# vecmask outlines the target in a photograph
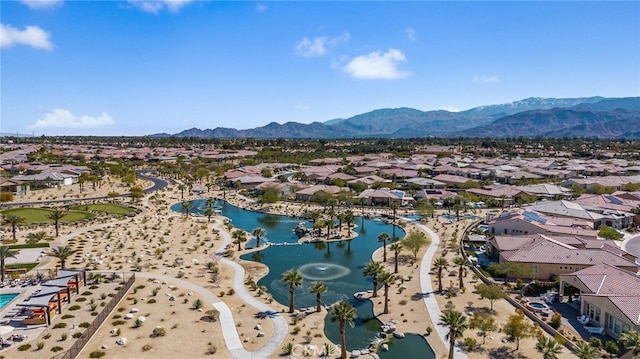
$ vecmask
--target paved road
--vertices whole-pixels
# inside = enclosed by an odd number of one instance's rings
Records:
[[[636,236],[630,238],[624,241],[621,246],[623,250],[625,250],[629,253],[637,257],[638,258],[640,258],[640,235],[636,235]]]

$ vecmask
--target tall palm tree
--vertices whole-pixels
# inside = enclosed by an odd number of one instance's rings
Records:
[[[242,251],[241,244],[247,240],[246,237],[246,232],[240,229],[236,229],[232,234],[232,238],[234,239],[233,243],[238,245],[238,251]]]
[[[256,227],[252,232],[252,234],[256,239],[256,247],[259,247],[260,245],[260,238],[266,235],[266,230],[260,227]]]
[[[328,288],[327,284],[321,281],[314,281],[309,288],[309,292],[317,294],[316,295],[316,311],[319,312],[321,311],[321,294],[327,292]]]
[[[61,261],[60,262],[61,269],[65,269],[65,263],[68,258],[72,255],[77,252],[77,250],[73,250],[71,247],[67,246],[58,246],[60,247],[51,248],[51,252],[47,253],[45,253],[49,256],[57,258]]]
[[[633,330],[627,332],[622,334],[619,339],[620,343],[627,349],[633,352],[634,355],[640,355],[640,332]]]
[[[20,251],[12,250],[7,246],[0,246],[0,278],[1,282],[4,282],[5,276],[5,259],[10,258],[16,258],[15,256]]]
[[[403,248],[403,244],[399,241],[396,242],[391,244],[390,249],[394,251],[394,273],[398,274],[398,257],[399,253]]]
[[[579,359],[596,359],[600,358],[599,349],[591,345],[587,342],[578,342],[576,346],[574,353]]]
[[[54,221],[55,229],[55,236],[58,237],[59,233],[59,221],[67,214],[66,211],[65,211],[58,209],[54,209],[54,210],[47,214],[46,217]]]
[[[190,211],[193,207],[194,206],[193,202],[189,201],[182,203],[182,206],[185,213],[185,218],[190,216]]]
[[[207,198],[205,201],[205,203],[207,207],[208,208],[212,208],[212,207],[215,203],[216,202],[215,198]]]
[[[455,342],[457,338],[462,337],[463,333],[468,327],[465,316],[461,312],[449,310],[442,311],[440,318],[439,325],[446,326],[449,330],[445,338],[449,340],[449,350],[448,359],[453,359],[454,354]]]
[[[380,275],[384,269],[383,265],[379,262],[371,261],[367,263],[363,269],[363,276],[367,276],[372,278],[373,283],[373,297],[377,297],[378,281]]]
[[[464,288],[463,275],[463,270],[467,265],[467,261],[465,258],[461,257],[458,257],[454,258],[453,263],[459,267],[459,274],[458,272],[459,280],[459,287],[460,289]]]
[[[340,301],[332,306],[329,312],[330,320],[333,322],[338,322],[341,341],[341,354],[340,359],[347,359],[346,337],[345,324],[347,324],[354,328],[353,319],[357,318],[357,314],[355,309],[349,302],[345,301]]]
[[[386,263],[387,261],[387,257],[386,244],[390,237],[388,234],[383,232],[384,233],[380,233],[377,238],[378,240],[378,242],[382,242],[383,244],[383,263]]]
[[[26,219],[23,217],[15,215],[3,215],[3,225],[11,225],[12,229],[13,240],[15,241],[16,239],[16,226],[22,223],[26,222]]]
[[[179,184],[178,187],[178,188],[181,192],[181,199],[184,199],[184,191],[187,187],[183,184]]]
[[[211,218],[215,213],[215,212],[213,208],[206,208],[203,213],[208,218],[208,222],[212,221],[211,220]]]
[[[282,282],[289,285],[289,313],[294,313],[294,297],[295,287],[301,287],[303,282],[303,278],[299,272],[295,270],[289,270],[283,274],[281,281]]]
[[[449,264],[447,260],[442,256],[441,256],[434,261],[433,266],[437,271],[438,283],[438,291],[442,293],[442,272],[448,268]]]
[[[538,339],[535,347],[538,352],[542,354],[543,359],[557,359],[559,354],[562,352],[562,346],[555,339],[550,337],[540,336]]]
[[[384,286],[384,307],[383,314],[389,314],[388,301],[388,297],[389,287],[396,282],[398,278],[393,273],[383,270],[380,274],[378,279],[380,283]]]
[[[460,211],[462,210],[462,206],[460,204],[456,204],[452,206],[453,211],[456,213],[456,220],[459,221],[460,219]]]
[[[344,212],[344,219],[347,224],[347,228],[349,232],[348,238],[349,237],[351,236],[351,227],[355,220],[355,216],[352,210],[349,209]]]

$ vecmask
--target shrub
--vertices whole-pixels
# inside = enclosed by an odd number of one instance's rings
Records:
[[[86,292],[82,292],[81,295],[85,296],[89,296],[93,294],[91,291],[84,291]]]
[[[619,348],[615,341],[608,341],[604,343],[604,348],[606,352],[612,355],[615,355],[619,352]]]
[[[81,337],[82,336],[82,332],[77,332],[73,334],[72,337],[76,339]]]
[[[45,339],[45,340],[50,338],[52,336],[50,335],[52,334],[48,333],[43,335],[43,339]]]
[[[53,329],[64,328],[66,328],[67,324],[68,323],[62,322],[60,323],[58,323],[53,326]]]
[[[403,299],[399,301],[399,304],[403,306],[407,304],[407,300]]]
[[[66,314],[62,316],[61,319],[69,319],[74,317],[75,316],[70,314]]]
[[[142,347],[142,351],[145,352],[146,352],[152,349],[153,348],[150,344],[146,344]]]
[[[551,318],[550,322],[550,326],[556,329],[560,328],[560,327],[562,323],[562,315],[558,312],[554,312]]]
[[[106,355],[106,353],[102,351],[94,351],[89,354],[89,358],[95,359],[100,358]]]
[[[431,334],[433,330],[433,328],[429,326],[429,327],[426,328],[426,332],[427,336]]]
[[[67,333],[63,333],[61,336],[60,340],[63,341],[64,341],[68,338],[68,334]]]
[[[51,348],[51,351],[54,352],[62,351],[63,349],[63,348],[59,346],[55,346]]]
[[[79,310],[81,307],[78,305],[74,305],[70,307],[67,309],[71,311]]]
[[[235,294],[235,290],[232,288],[228,290],[227,295],[231,295]]]
[[[113,324],[111,325],[115,326],[124,325],[126,322],[123,320],[117,320],[111,323]]]
[[[152,298],[148,300],[147,303],[151,304],[156,303],[156,299],[154,298]]]
[[[197,299],[194,301],[193,308],[197,310],[197,309],[201,309],[203,305],[203,302],[199,299]]]
[[[474,349],[477,345],[477,340],[474,338],[468,337],[464,339],[464,345],[470,350],[474,350]]]
[[[88,322],[83,322],[79,324],[79,327],[84,328],[88,328],[90,325],[90,323]]]
[[[152,337],[159,337],[164,336],[166,335],[166,331],[165,328],[158,326],[159,327],[154,328],[152,332]]]
[[[40,341],[36,343],[36,346],[37,350],[42,350],[44,348],[45,344],[44,342]]]
[[[595,337],[591,337],[589,340],[589,345],[598,349],[599,350],[603,348],[603,343],[601,339]]]
[[[25,351],[30,349],[31,348],[31,344],[24,344],[18,347],[18,351]]]
[[[87,298],[85,297],[79,297],[81,298],[77,298],[76,301],[77,302],[83,302],[87,300]]]

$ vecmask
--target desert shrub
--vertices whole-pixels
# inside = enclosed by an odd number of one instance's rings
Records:
[[[63,349],[63,348],[59,346],[55,346],[51,348],[51,351],[54,352],[62,351]]]
[[[24,344],[18,347],[18,351],[25,351],[30,349],[31,348],[31,344]]]
[[[68,323],[60,322],[62,323],[58,323],[53,326],[53,329],[64,328],[66,328],[67,324]]]
[[[106,355],[106,353],[102,351],[94,351],[89,354],[89,358],[96,359],[101,358]]]
[[[159,337],[164,336],[166,335],[166,331],[165,328],[158,326],[159,327],[154,328],[152,332],[152,337]]]
[[[152,298],[148,300],[147,303],[151,304],[156,303],[156,299]]]
[[[77,332],[73,334],[72,337],[76,339],[81,337],[82,336],[82,332]]]
[[[77,302],[84,302],[88,299],[85,297],[79,297],[81,298],[77,298],[76,301]]]
[[[113,321],[112,324],[114,326],[124,325],[126,322],[123,320],[115,320],[117,321]]]
[[[555,328],[553,329],[557,329],[561,326],[562,322],[562,317],[561,313],[557,312],[554,312],[551,318],[550,323],[551,327]]]
[[[611,341],[606,341],[604,345],[604,348],[606,352],[612,355],[616,355],[619,351],[619,348],[616,342],[609,340]]]
[[[85,291],[80,294],[84,296],[89,296],[93,294],[91,291]]]
[[[83,322],[79,324],[79,327],[84,328],[88,328],[90,325],[90,323],[88,322]]]
[[[78,305],[74,305],[70,307],[67,309],[71,311],[79,310],[81,307]]]
[[[474,349],[477,345],[477,341],[475,338],[467,337],[464,340],[464,345],[470,350],[474,350]]]
[[[152,349],[153,348],[150,344],[146,344],[142,347],[142,351],[145,352],[146,352]]]
[[[66,314],[62,316],[61,319],[69,319],[75,317],[75,316],[70,314]]]
[[[37,350],[42,350],[44,348],[45,344],[44,342],[40,341],[36,343],[36,346]]]
[[[62,333],[61,336],[60,340],[63,341],[65,341],[68,337],[68,333]]]

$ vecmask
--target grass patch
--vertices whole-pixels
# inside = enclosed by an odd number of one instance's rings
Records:
[[[9,245],[8,247],[11,249],[20,249],[39,248],[49,248],[51,244],[47,243],[33,243],[31,244],[25,244]]]
[[[38,224],[52,224],[55,222],[46,216],[54,211],[52,209],[40,208],[17,208],[15,209],[11,209],[5,210],[0,213],[6,215],[16,215],[25,218],[25,225]],[[61,223],[67,223],[79,221],[91,218],[95,216],[93,213],[77,211],[67,211],[65,216],[58,221]]]
[[[124,216],[133,213],[138,213],[135,209],[125,206],[113,204],[103,204],[93,204],[81,205],[75,206],[70,209],[78,211],[94,212],[105,213]]]
[[[5,265],[5,269],[25,269],[28,271],[29,271],[34,268],[40,263],[37,262],[32,262],[28,263],[18,263]]]

